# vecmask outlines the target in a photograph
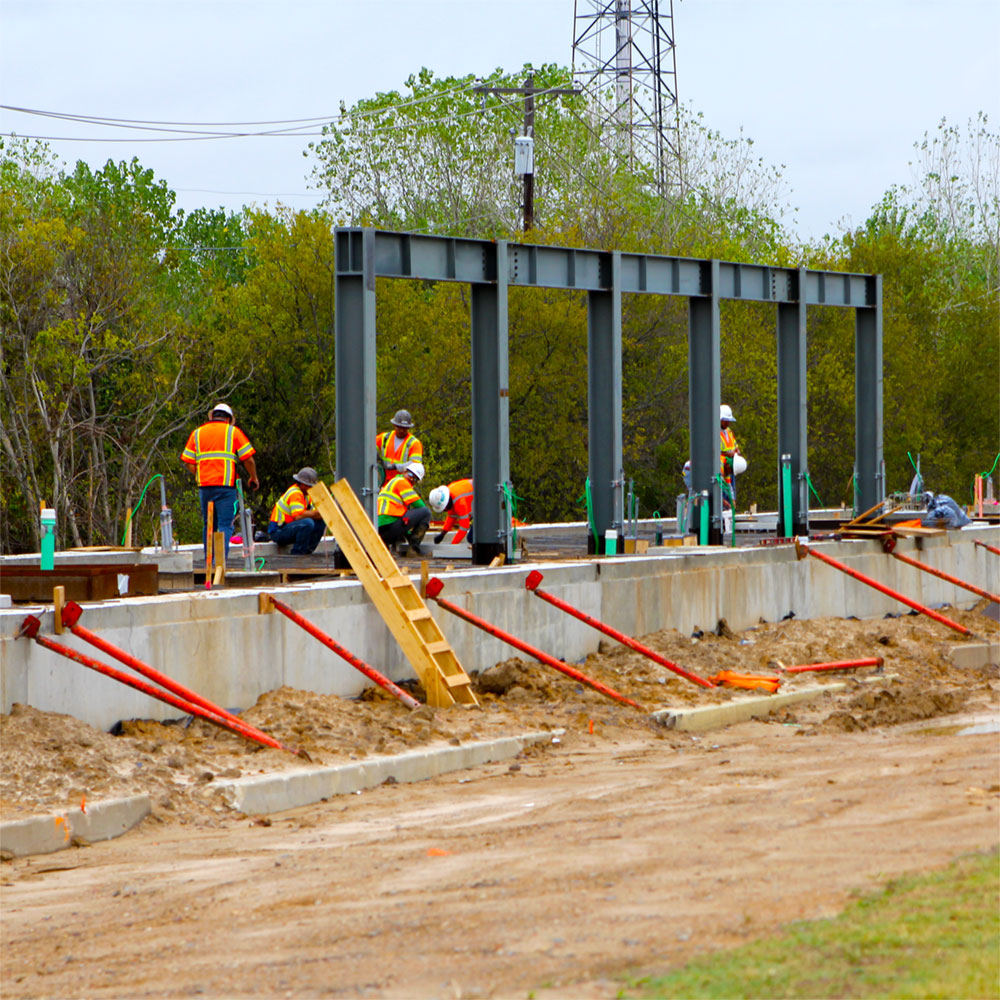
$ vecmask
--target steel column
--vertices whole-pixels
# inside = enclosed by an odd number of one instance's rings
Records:
[[[778,516],[778,538],[790,535],[808,535],[808,488],[807,473],[808,451],[807,424],[807,381],[806,377],[807,345],[806,306],[804,296],[798,295],[798,302],[777,304],[777,395],[778,449],[777,464],[779,491]],[[781,468],[783,455],[789,455],[792,480],[791,501],[792,516],[791,533],[786,531]],[[805,268],[797,273],[800,287],[805,283]]]
[[[336,477],[347,479],[371,519],[375,519],[377,490],[379,486],[375,447],[376,427],[376,374],[375,229],[366,228],[359,230],[337,230],[335,234],[335,279]]]
[[[715,478],[720,469],[720,452],[721,358],[720,337],[719,260],[703,261],[702,274],[702,294],[689,298],[689,430],[692,491],[696,494],[708,493],[710,518],[709,544],[722,544],[722,502],[720,486]]]
[[[509,562],[513,555],[513,537],[510,528],[511,513],[504,487],[510,487],[509,453],[509,379],[508,356],[507,241],[499,241],[485,252],[493,255],[494,282],[489,284],[472,283],[471,288],[471,367],[473,518],[472,563],[486,566],[498,555],[503,554]]]
[[[602,551],[605,532],[612,528],[617,536],[616,550],[623,551],[624,525],[624,482],[622,428],[622,338],[621,311],[621,253],[614,252],[607,256],[610,269],[610,288],[606,291],[588,292],[588,466],[596,542],[593,534],[588,531],[588,552]]]
[[[855,462],[857,510],[867,510],[881,503],[885,496],[883,445],[882,285],[881,275],[874,275],[869,280],[872,285],[868,308],[856,307],[855,352],[855,411],[856,421]]]

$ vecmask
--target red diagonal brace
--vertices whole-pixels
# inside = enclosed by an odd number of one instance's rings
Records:
[[[975,546],[976,545],[984,548],[988,551],[996,555],[1000,556],[1000,548],[990,545],[977,539],[974,539]]]
[[[78,623],[83,610],[78,603],[69,600],[62,609],[62,620],[64,627],[68,627],[75,636],[89,643],[167,690],[204,710],[238,725],[261,736],[267,736],[263,732],[237,716],[207,699],[113,644]]]
[[[378,671],[361,660],[286,604],[268,594],[267,597],[274,608],[294,622],[378,685],[394,696],[410,709],[421,707],[419,702]]]
[[[806,555],[810,555],[831,566],[845,573],[855,579],[903,603],[922,614],[964,635],[972,635],[971,631],[964,626],[914,601],[871,578],[822,553],[803,543],[797,537],[795,541],[797,555],[801,559]]]
[[[715,688],[714,684],[709,681],[687,671],[655,651],[587,614],[538,587],[544,577],[539,571],[533,570],[528,575],[525,582],[525,587],[547,602],[584,622],[594,628],[692,682],[707,688]]]
[[[933,567],[925,564],[911,557],[892,551],[894,558],[924,571],[962,588],[995,602],[1000,603],[1000,595],[994,594]]]
[[[37,617],[29,615],[25,619],[18,634],[27,636],[46,648],[174,707],[188,714],[197,716],[247,739],[275,748],[306,756],[303,751],[295,751],[261,732],[253,729],[240,721],[223,717],[181,697],[147,683],[39,634],[40,621]]]
[[[440,606],[473,625],[509,644],[541,662],[614,700],[645,712],[646,710],[643,706],[598,681],[588,677],[565,663],[534,647],[457,605],[438,596],[443,588],[443,583],[439,578],[433,577],[428,582],[426,589],[426,596],[435,600]]]

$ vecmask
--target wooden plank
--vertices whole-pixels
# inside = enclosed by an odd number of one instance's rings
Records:
[[[321,515],[369,596],[423,684],[429,704],[441,707],[455,703],[478,704],[469,679],[413,584],[400,570],[358,501],[346,480],[339,480],[330,490],[322,482],[309,490],[310,500]],[[431,655],[429,644],[447,645],[447,651]]]
[[[55,586],[53,590],[54,614],[54,632],[57,634],[63,634],[64,630],[62,615],[63,609],[65,605],[65,586]]]
[[[948,529],[920,526],[910,526],[906,527],[897,527],[892,529],[893,533],[899,536],[906,537],[928,537],[946,535]]]

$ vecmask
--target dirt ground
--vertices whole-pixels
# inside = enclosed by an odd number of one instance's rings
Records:
[[[905,616],[871,620],[788,620],[734,633],[722,623],[691,636],[665,630],[643,640],[691,673],[773,673],[778,665],[882,655],[885,674],[784,675],[782,691],[851,676],[847,690],[757,721],[698,735],[673,732],[532,661],[508,660],[475,679],[483,710],[407,710],[377,689],[369,699],[352,701],[285,688],[265,695],[243,716],[321,765],[425,745],[561,728],[560,741],[507,762],[409,785],[390,785],[268,817],[246,817],[226,807],[211,779],[309,766],[283,751],[256,747],[204,723],[123,722],[118,736],[22,705],[0,720],[0,811],[5,819],[78,807],[82,802],[141,792],[151,795],[154,814],[124,838],[39,857],[7,860],[0,869],[2,997],[317,996],[433,997],[616,996],[622,975],[661,972],[705,951],[741,943],[791,920],[836,914],[853,891],[867,889],[898,873],[941,866],[965,851],[996,848],[1000,840],[1000,738],[996,730],[1000,685],[997,668],[958,670],[948,656],[960,637],[924,618]],[[742,696],[728,689],[704,690],[623,647],[608,645],[578,668],[650,708],[708,704]],[[943,612],[983,637],[998,637],[998,625],[978,609]]]

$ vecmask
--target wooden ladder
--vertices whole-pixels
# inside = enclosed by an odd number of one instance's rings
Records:
[[[351,566],[420,679],[430,706],[441,707],[453,704],[478,705],[470,680],[440,628],[408,576],[402,573],[346,480],[342,479],[333,484],[331,491],[322,481],[308,491],[313,506],[319,511]]]

